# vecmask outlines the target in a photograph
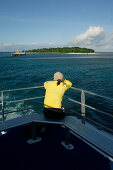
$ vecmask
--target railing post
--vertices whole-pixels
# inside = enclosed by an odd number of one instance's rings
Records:
[[[81,109],[82,123],[86,124],[85,123],[85,93],[82,89],[81,94]]]
[[[4,121],[4,101],[3,90],[1,93],[1,97],[2,109],[2,121]]]

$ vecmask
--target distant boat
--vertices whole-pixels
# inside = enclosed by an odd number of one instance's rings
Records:
[[[11,56],[20,56],[18,55],[22,56],[27,54],[24,52],[18,52],[18,51],[14,53],[11,53]]]

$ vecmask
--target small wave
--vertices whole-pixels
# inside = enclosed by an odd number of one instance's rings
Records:
[[[5,112],[11,112],[7,114],[5,114],[5,120],[8,120],[16,118],[27,115],[30,115],[35,111],[32,109],[25,111],[27,112],[23,111],[21,111],[23,107],[23,110],[24,110],[24,102],[20,102],[15,105],[17,106],[10,106],[5,109]],[[2,115],[0,118],[1,121],[2,117]]]
[[[13,112],[7,115],[5,119],[6,120],[14,119],[20,117],[33,114],[34,112],[34,110],[32,109],[28,111],[27,111],[26,115],[24,112],[24,115],[21,111],[14,113],[16,112]]]

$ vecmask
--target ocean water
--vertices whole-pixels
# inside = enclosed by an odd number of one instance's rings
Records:
[[[101,95],[111,98],[113,98],[113,53],[100,53],[95,55],[59,54],[28,54],[24,56],[14,56],[16,57],[11,56],[11,53],[0,53],[0,90],[14,89],[23,88],[29,87],[42,86],[45,81],[52,80],[54,73],[58,71],[64,73],[65,78],[69,80],[73,83],[73,87],[83,89]],[[92,123],[98,123],[95,125],[101,124],[102,127],[98,126],[100,129],[105,127],[108,132],[110,128],[111,133],[113,133],[113,101],[104,99],[100,97],[89,95],[91,94],[86,94],[86,104],[103,111],[112,116],[109,116],[101,112],[96,111],[86,108],[86,116],[88,121],[93,120]],[[10,104],[5,103],[4,112],[9,114],[5,114],[5,119],[9,119],[20,116],[28,114],[33,114],[38,112],[42,113],[43,109],[43,98],[35,100],[29,101],[20,101],[16,103]],[[32,89],[23,91],[19,91],[11,92],[4,93],[4,101],[20,100],[20,99],[44,96],[45,92],[46,91],[42,88],[38,89]],[[70,101],[64,97],[63,102],[66,108],[66,112],[77,116],[78,112],[80,115],[80,105]],[[81,92],[70,89],[66,92],[65,97],[71,98],[80,102]],[[32,108],[28,110],[23,110],[28,108]]]

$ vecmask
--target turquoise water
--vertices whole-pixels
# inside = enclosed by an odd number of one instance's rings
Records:
[[[45,81],[53,79],[53,74],[58,71],[63,72],[66,79],[69,79],[73,83],[73,87],[75,87],[113,98],[113,53],[101,53],[94,55],[84,55],[50,54],[28,54],[25,56],[11,57],[11,53],[0,53],[0,90],[13,89],[29,87],[36,86],[42,86]],[[33,101],[20,102],[13,104],[5,104],[5,112],[14,112],[4,116],[8,119],[22,115],[35,113],[39,111],[42,112],[43,108],[43,99]],[[11,92],[5,93],[4,97],[5,101],[16,100],[31,97],[44,96],[45,92],[43,88],[41,89],[30,90],[15,92]],[[88,94],[86,97],[86,104],[90,104],[92,106],[107,112],[113,115],[113,102],[103,100],[97,97],[92,97]],[[113,128],[112,119],[105,116],[101,113],[95,113],[87,108],[86,112],[87,116],[109,128]],[[71,113],[70,109],[80,112],[80,106],[79,106],[64,99],[64,103],[66,107],[68,113]],[[70,97],[76,100],[80,101],[80,92],[76,92],[71,89],[66,92],[65,96]],[[22,111],[17,113],[13,111],[15,111],[23,109],[29,107],[34,107],[28,111]]]

